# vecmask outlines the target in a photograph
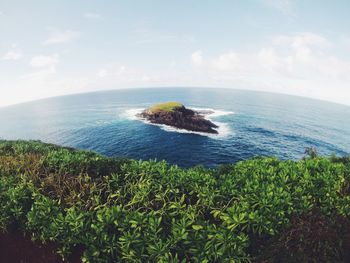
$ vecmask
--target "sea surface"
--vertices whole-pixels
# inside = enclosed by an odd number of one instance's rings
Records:
[[[120,156],[146,160],[151,159],[166,160],[170,163],[185,167],[200,165],[214,167],[220,164],[232,163],[257,156],[277,156],[283,159],[302,159],[306,147],[316,147],[319,153],[323,155],[337,154],[342,156],[350,154],[350,107],[338,104],[292,96],[258,92],[228,89],[170,88],[155,88],[151,89],[134,89],[99,92],[58,97],[0,108],[0,139],[32,139],[94,151],[110,156]],[[188,132],[165,126],[148,124],[136,118],[135,114],[155,103],[177,100],[189,108],[210,110],[214,112],[206,117],[219,125],[219,135],[214,135]]]

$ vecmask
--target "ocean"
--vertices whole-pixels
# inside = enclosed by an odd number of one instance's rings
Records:
[[[302,158],[306,147],[316,147],[319,153],[323,155],[336,154],[342,156],[350,154],[350,107],[338,104],[299,97],[261,92],[213,88],[143,88],[79,94],[52,98],[0,108],[0,139],[33,139],[60,145],[95,151],[108,156],[118,156],[146,160],[151,159],[164,160],[182,167],[201,165],[208,167],[214,167],[220,164],[232,163],[257,156],[276,156],[280,158],[297,160]],[[205,109],[214,112],[207,117],[219,126],[219,135],[211,135],[184,131],[162,125],[152,125],[136,118],[134,114],[154,104],[167,101],[179,101],[187,107],[200,110]]]

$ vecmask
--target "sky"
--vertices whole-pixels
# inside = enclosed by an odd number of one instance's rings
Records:
[[[148,87],[206,87],[243,89],[283,93],[320,99],[350,105],[350,1],[346,0],[215,0],[123,0],[62,0],[58,1],[36,0],[27,1],[13,0],[0,0],[0,107],[17,103],[53,96],[103,90]]]

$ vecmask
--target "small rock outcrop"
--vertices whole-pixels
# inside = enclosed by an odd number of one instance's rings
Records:
[[[167,125],[181,129],[185,129],[191,131],[202,132],[215,134],[219,133],[214,129],[219,127],[213,123],[209,120],[205,119],[201,113],[187,108],[183,105],[179,103],[175,102],[169,102],[167,103],[157,104],[145,110],[136,116],[142,118],[152,123],[158,124],[162,124]]]

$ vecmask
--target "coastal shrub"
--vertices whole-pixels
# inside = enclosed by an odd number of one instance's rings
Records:
[[[26,220],[27,213],[30,211],[32,205],[32,201],[33,185],[23,176],[19,176],[18,178],[14,177],[0,177],[0,231],[10,230],[18,228],[23,230]]]
[[[0,141],[0,231],[20,230],[42,242],[53,241],[58,245],[58,253],[65,259],[76,249],[81,249],[83,262],[248,262],[257,261],[278,262],[312,262],[311,257],[320,262],[345,262],[346,251],[350,249],[350,238],[346,233],[350,228],[350,157],[327,157],[315,156],[298,161],[283,161],[273,157],[257,158],[213,169],[198,167],[187,169],[169,165],[164,161],[138,161],[104,157],[95,153],[63,148],[34,141],[26,142],[14,142]]]
[[[65,173],[67,174],[74,175],[86,173],[94,177],[107,175],[112,172],[116,172],[120,171],[120,168],[124,163],[129,162],[125,159],[119,158],[108,158],[104,157],[92,152],[78,151],[73,151],[66,149],[60,149],[55,151],[50,151],[47,155],[45,160],[45,164],[47,168],[55,172]]]
[[[39,141],[26,141],[20,140],[13,142],[15,141],[8,141],[0,140],[0,153],[2,156],[7,155],[22,155],[30,153],[33,154],[47,154],[48,152],[63,148],[52,144],[44,144]],[[64,149],[69,149],[73,150],[73,148],[66,148]]]

